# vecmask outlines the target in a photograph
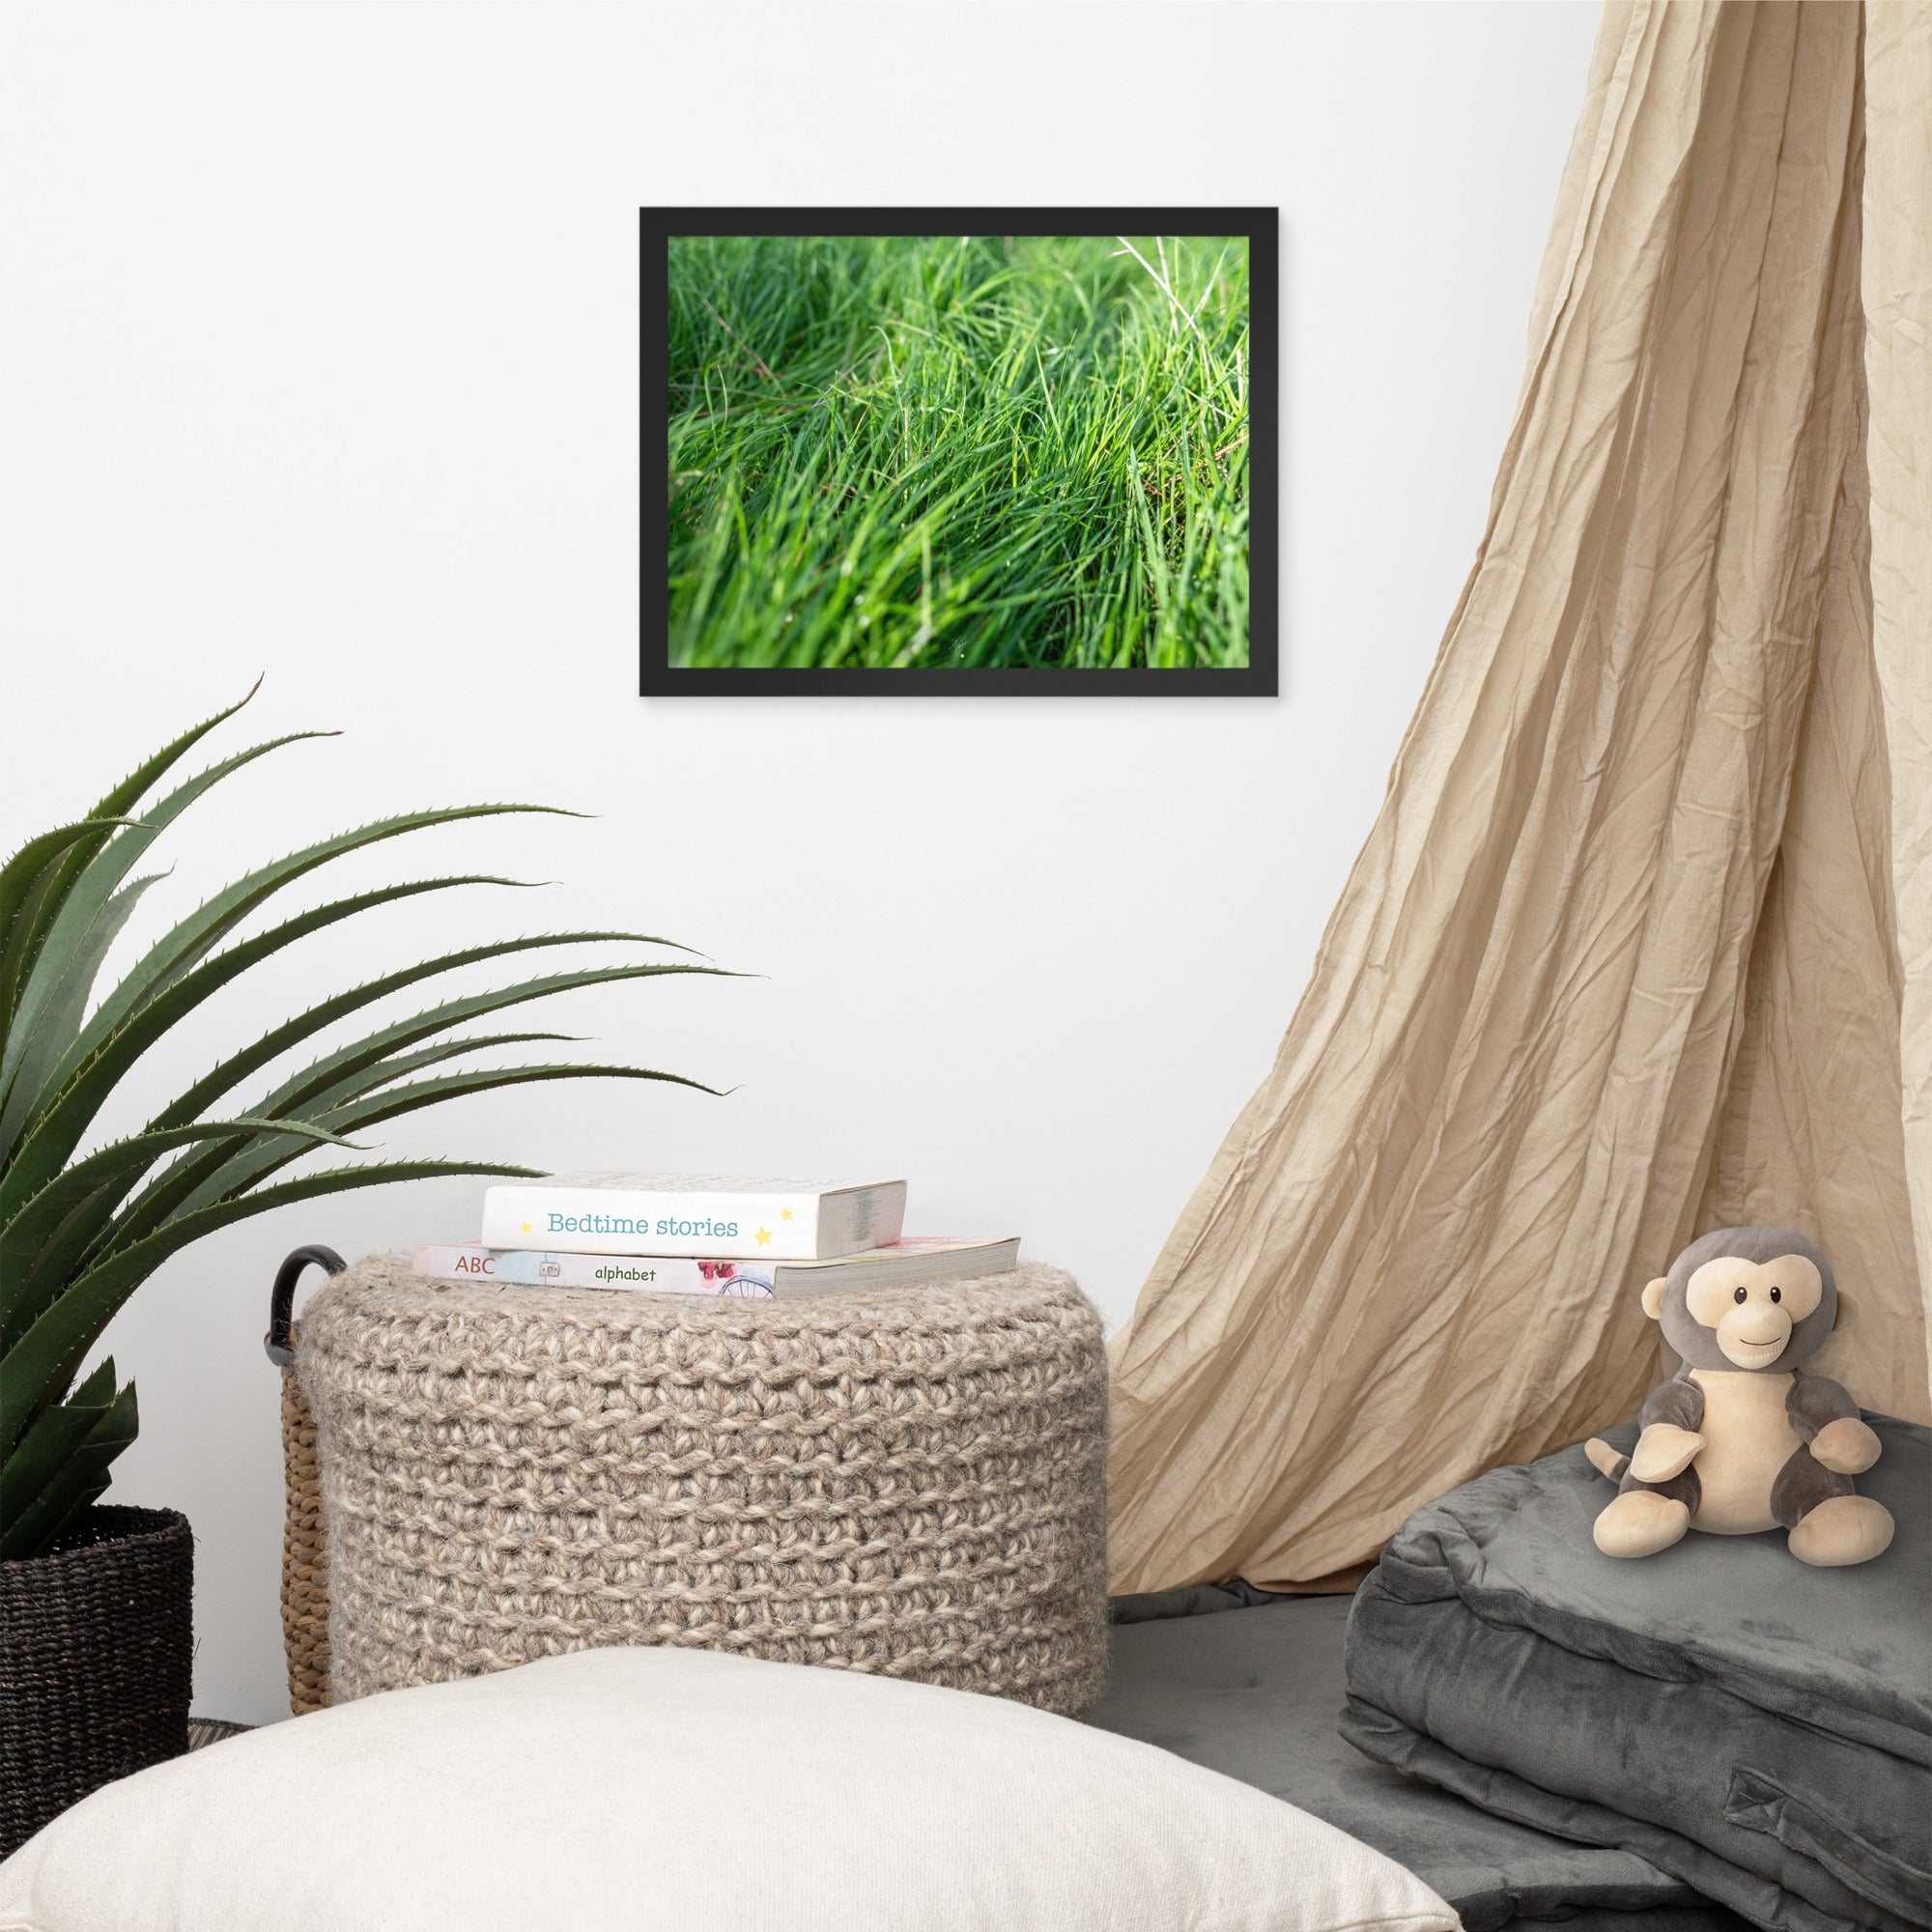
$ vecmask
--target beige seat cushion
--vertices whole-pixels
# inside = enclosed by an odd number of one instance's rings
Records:
[[[232,1739],[101,1789],[53,1823],[0,1868],[0,1927],[6,1932],[556,1932],[591,1926],[651,1932],[739,1926],[769,1932],[1341,1932],[1342,1927],[1453,1932],[1458,1919],[1442,1899],[1391,1860],[1294,1807],[1153,1747],[1002,1699],[916,1683],[684,1649],[626,1648],[581,1652],[462,1682],[391,1691]]]

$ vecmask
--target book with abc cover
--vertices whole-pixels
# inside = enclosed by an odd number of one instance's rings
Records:
[[[839,1259],[784,1263],[507,1250],[480,1246],[417,1246],[412,1264],[415,1274],[454,1280],[486,1280],[500,1286],[559,1286],[765,1298],[793,1298],[848,1289],[908,1286],[1007,1272],[1017,1264],[1017,1237],[908,1237],[881,1248]]]
[[[649,1176],[614,1173],[555,1176],[543,1180],[496,1184],[486,1190],[479,1245],[490,1248],[620,1255],[792,1261],[831,1259],[895,1243],[902,1233],[906,1189],[903,1179],[865,1182]]]

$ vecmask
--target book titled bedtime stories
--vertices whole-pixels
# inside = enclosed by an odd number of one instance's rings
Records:
[[[625,1255],[795,1261],[832,1259],[895,1243],[902,1234],[906,1192],[905,1180],[834,1181],[611,1174],[558,1175],[542,1180],[496,1184],[485,1190],[480,1245],[487,1248]]]

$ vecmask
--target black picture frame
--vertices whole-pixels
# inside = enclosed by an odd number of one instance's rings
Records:
[[[1127,694],[1277,696],[1279,647],[1279,211],[1275,208],[640,208],[640,691],[643,696],[780,694],[1072,695]],[[667,439],[668,245],[672,236],[919,236],[938,233],[1079,237],[1125,234],[1240,235],[1249,242],[1250,339],[1250,419],[1249,663],[1231,668],[697,668],[673,667],[669,661]]]

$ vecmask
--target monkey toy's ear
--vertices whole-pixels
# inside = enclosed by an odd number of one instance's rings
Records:
[[[1641,1300],[1645,1315],[1654,1321],[1661,1319],[1663,1295],[1667,1283],[1667,1277],[1658,1277],[1648,1283],[1642,1293]]]

